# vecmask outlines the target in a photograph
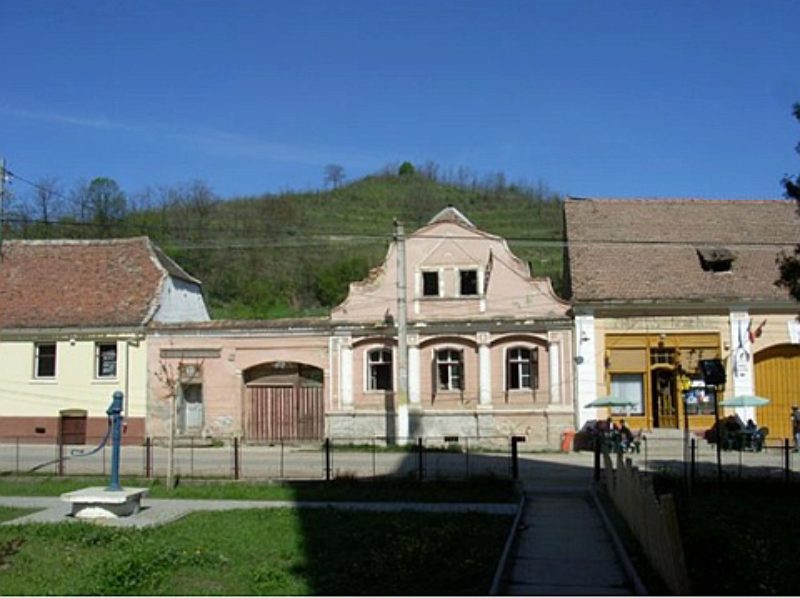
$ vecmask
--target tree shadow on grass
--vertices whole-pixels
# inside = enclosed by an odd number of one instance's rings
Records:
[[[513,522],[513,514],[501,515],[478,512],[415,512],[410,509],[381,512],[362,512],[354,510],[301,508],[298,512],[304,542],[305,562],[298,573],[307,578],[314,594],[335,595],[484,595],[488,593]],[[466,456],[452,451],[427,452],[420,463],[419,454],[408,453],[397,463],[396,470],[368,480],[350,477],[325,483],[295,483],[291,486],[296,500],[375,500],[397,502],[447,503],[518,503],[518,486],[511,478],[511,464],[507,455],[472,453],[466,465]],[[592,468],[561,463],[552,458],[524,455],[518,462],[519,481],[548,490],[566,487],[588,488],[592,477]]]

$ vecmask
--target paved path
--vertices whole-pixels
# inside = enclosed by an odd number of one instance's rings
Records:
[[[573,462],[570,467],[548,467],[540,463],[540,468],[529,471],[525,480],[526,506],[518,533],[514,553],[508,568],[506,583],[500,593],[506,595],[634,595],[634,586],[625,573],[608,531],[590,493],[593,472],[588,462],[579,463]]]
[[[499,593],[510,595],[634,595],[634,583],[626,576],[609,534],[590,494],[593,475],[591,453],[572,454],[555,455],[530,455],[520,461],[520,476],[524,481],[526,505],[514,550],[507,569],[506,583]],[[145,508],[136,516],[106,521],[107,525],[134,527],[158,525],[179,519],[191,511],[251,508],[272,508],[291,507],[330,508],[335,507],[376,511],[422,510],[435,512],[480,511],[501,514],[516,513],[516,505],[499,504],[403,503],[347,503],[267,501],[178,500],[145,498],[143,502]],[[42,508],[40,512],[6,523],[76,521],[68,515],[70,506],[56,497],[0,497],[0,505]]]
[[[118,527],[148,527],[172,522],[194,511],[215,511],[239,509],[278,508],[333,508],[353,510],[387,512],[410,511],[443,513],[466,512],[480,512],[501,515],[515,515],[517,505],[490,503],[422,503],[400,502],[284,501],[153,499],[146,498],[142,500],[143,509],[135,515],[116,519],[106,519],[94,520],[99,524]],[[9,525],[31,523],[52,523],[81,521],[69,516],[71,506],[57,497],[0,497],[0,506],[38,508],[43,510],[3,523]]]

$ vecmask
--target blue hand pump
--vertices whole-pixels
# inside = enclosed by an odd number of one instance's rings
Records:
[[[111,420],[112,442],[111,477],[106,491],[118,491],[122,490],[119,480],[120,458],[121,432],[123,416],[123,393],[120,391],[114,391],[112,402],[107,411],[107,414]]]

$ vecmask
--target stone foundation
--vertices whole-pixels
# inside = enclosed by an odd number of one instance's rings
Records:
[[[573,418],[571,412],[549,412],[545,410],[504,412],[477,409],[473,411],[448,412],[444,411],[410,411],[409,416],[409,438],[413,441],[417,438],[424,438],[427,445],[469,442],[471,446],[497,447],[507,447],[509,436],[525,436],[527,441],[519,445],[521,451],[530,450],[559,449],[563,432],[573,429]],[[383,438],[395,443],[394,414],[377,411],[353,411],[326,414],[326,432],[329,437],[338,441],[352,440],[354,444]]]

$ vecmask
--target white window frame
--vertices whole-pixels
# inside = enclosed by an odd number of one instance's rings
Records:
[[[509,392],[514,392],[518,391],[529,392],[538,389],[539,385],[539,356],[538,347],[534,346],[519,345],[516,345],[505,348],[504,352],[504,372],[505,390]],[[529,386],[523,386],[511,387],[511,371],[512,363],[511,352],[520,350],[529,351],[531,355],[527,361],[530,367],[529,378]],[[526,362],[521,357],[514,360],[513,365],[520,367]],[[522,380],[521,372],[520,374],[520,380]]]
[[[36,342],[34,345],[34,362],[33,367],[35,379],[50,380],[55,379],[57,375],[58,359],[58,350],[56,342]],[[45,346],[53,346],[53,373],[51,374],[44,375],[40,373],[40,349]]]
[[[119,370],[119,347],[116,341],[103,342],[98,340],[95,344],[94,367],[94,375],[97,380],[113,380],[117,379]],[[101,369],[101,347],[107,347],[113,345],[115,349],[114,370],[114,375],[102,374]]]
[[[644,415],[646,411],[647,394],[646,390],[646,373],[637,371],[614,371],[609,373],[609,384],[610,394],[617,394],[622,398],[629,398],[629,393],[624,392],[620,387],[626,382],[631,382],[635,377],[639,385],[639,404],[630,408],[614,408],[611,410],[613,415],[624,415],[637,416]]]
[[[395,379],[395,374],[394,363],[395,357],[393,349],[389,347],[373,347],[365,349],[364,356],[364,387],[366,392],[373,392],[377,393],[388,392],[393,392],[396,386]],[[381,352],[381,358],[383,358],[383,354],[388,353],[390,361],[388,363],[390,374],[389,378],[391,387],[387,389],[373,387],[372,382],[372,365],[387,365],[387,361],[373,362],[371,359],[372,354]]]
[[[434,358],[436,369],[435,383],[437,392],[463,392],[465,389],[465,374],[464,353],[462,349],[450,347],[442,347],[434,350]],[[447,366],[448,376],[447,384],[444,388],[442,384],[440,367]],[[458,374],[459,386],[453,385],[453,372],[454,368],[458,368]],[[447,359],[440,359],[440,353],[448,352]],[[452,359],[453,354],[456,354],[456,360]]]

